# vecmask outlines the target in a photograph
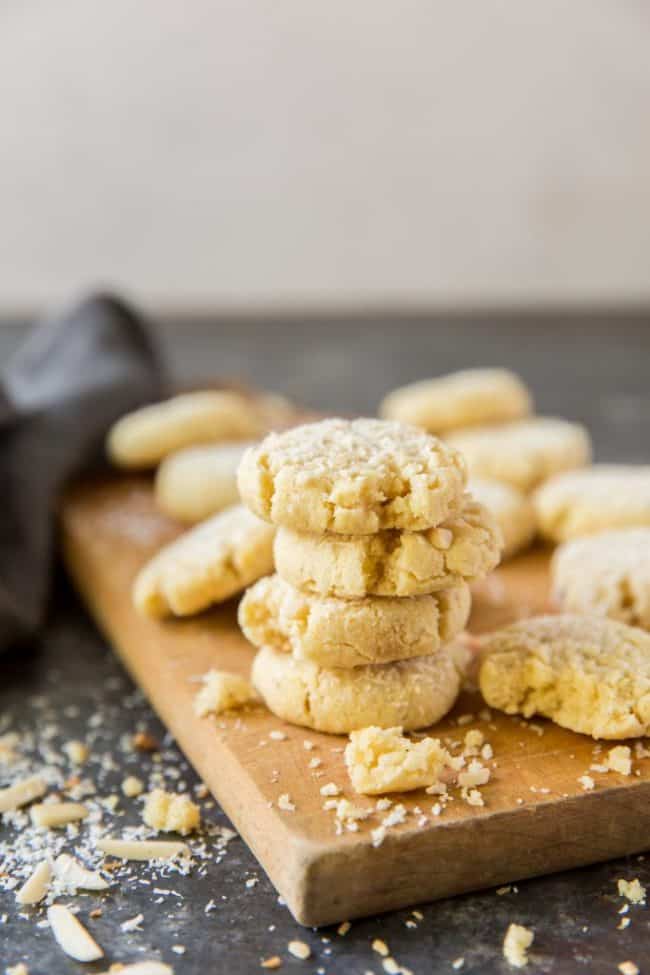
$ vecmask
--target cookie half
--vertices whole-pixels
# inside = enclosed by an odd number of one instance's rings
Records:
[[[163,460],[156,473],[155,484],[155,500],[158,508],[171,517],[188,524],[198,523],[239,500],[236,475],[243,453],[252,445],[250,441],[190,447],[174,452]]]
[[[607,465],[603,464],[553,478],[536,492],[533,499],[540,529],[545,536],[555,541],[563,541],[611,529],[650,526],[650,466],[635,465]]]
[[[435,528],[420,532],[383,531],[374,535],[357,536],[304,534],[285,529],[278,529],[274,550],[277,573],[286,581],[307,593],[346,598],[357,598],[368,595],[399,597],[421,595],[443,590],[484,576],[498,564],[502,545],[501,533],[494,517],[484,506],[466,496],[461,513]]]
[[[561,419],[545,417],[534,417],[507,424],[487,426],[451,434],[447,440],[463,453],[471,475],[505,482],[527,493],[556,473],[585,466],[591,459],[591,445],[589,436],[584,426]]]
[[[276,574],[260,580],[246,592],[239,606],[239,623],[246,637],[257,647],[268,645],[285,652],[291,652],[298,660],[309,660],[324,667],[355,667],[401,660],[433,653],[463,630],[468,619],[471,603],[469,587],[464,583],[436,594],[407,598],[366,597],[359,599],[345,599],[316,597],[297,590]]]
[[[492,512],[501,530],[504,545],[502,553],[502,561],[529,547],[535,537],[537,525],[534,506],[530,498],[507,483],[470,477],[468,484],[468,492]]]
[[[593,614],[619,620],[633,626],[650,629],[650,527],[601,533],[594,536],[563,543],[555,552],[551,567],[553,599],[566,612]]]
[[[465,463],[457,451],[421,430],[397,423],[372,419],[347,420],[332,419],[297,427],[279,434],[271,434],[258,446],[246,452],[240,465],[238,480],[242,500],[259,516],[277,525],[300,531],[321,533],[368,534],[384,529],[421,530],[439,524],[456,509],[466,478]]]
[[[271,711],[286,721],[323,732],[343,734],[371,725],[388,728],[398,725],[407,731],[430,726],[441,719],[455,703],[469,656],[468,652],[458,641],[444,646],[435,654],[389,664],[370,665],[352,668],[323,668],[309,660],[298,660],[291,655],[268,647],[259,650],[253,665],[252,682]]]
[[[411,384],[393,391],[383,400],[379,411],[381,416],[422,427],[432,433],[443,434],[462,427],[515,420],[528,415],[532,410],[532,398],[524,383],[514,373],[504,369],[472,369],[460,371]]]
[[[199,391],[176,396],[166,401],[141,408],[121,418],[110,430],[107,440],[107,451],[111,460],[118,466],[131,469],[143,469],[154,467],[167,455],[186,446],[226,440],[251,439],[262,433],[265,427],[264,418],[258,405],[253,400],[235,392],[223,391]]]
[[[479,680],[481,691],[488,705],[511,714],[521,714],[527,717],[540,714],[571,730],[598,738],[615,739],[646,735],[650,732],[650,634],[616,621],[596,617],[565,614],[532,618],[517,622],[484,638]]]
[[[170,615],[183,616],[198,613],[212,604],[224,601],[273,569],[273,527],[258,518],[241,505],[234,505],[185,533],[179,538],[159,551],[137,576],[133,589],[133,600],[136,607],[144,616],[158,617]]]

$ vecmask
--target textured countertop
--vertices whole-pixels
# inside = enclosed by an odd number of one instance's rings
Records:
[[[304,930],[293,921],[243,842],[235,837],[222,849],[216,839],[190,875],[154,876],[146,865],[133,865],[104,896],[87,895],[62,901],[81,905],[80,918],[99,905],[103,915],[87,922],[106,953],[106,962],[82,967],[63,956],[33,908],[17,912],[13,894],[0,892],[0,969],[23,960],[33,975],[105,970],[110,962],[163,958],[180,975],[207,972],[261,972],[260,959],[280,955],[283,971],[346,975],[383,974],[382,957],[371,949],[373,939],[382,938],[399,965],[417,974],[459,971],[484,975],[512,971],[500,955],[507,924],[514,920],[536,931],[529,972],[616,973],[619,963],[632,959],[644,973],[650,969],[650,907],[632,905],[624,916],[615,880],[636,877],[650,886],[650,860],[637,857],[520,883],[504,894],[491,890],[420,907],[421,918],[408,910],[355,922],[344,936],[334,929]],[[495,319],[313,321],[308,324],[250,321],[164,323],[160,333],[178,378],[233,374],[292,396],[313,408],[343,412],[373,412],[383,392],[398,383],[469,365],[507,365],[520,370],[535,391],[539,410],[585,421],[592,431],[598,459],[650,461],[647,432],[650,425],[650,316],[619,316],[517,316]],[[24,740],[29,753],[45,740],[55,755],[72,738],[91,739],[91,758],[80,774],[94,780],[102,797],[117,793],[126,773],[148,778],[158,770],[170,785],[181,778],[192,789],[197,780],[92,625],[60,572],[49,624],[35,648],[10,655],[0,663],[0,735],[11,729],[29,733]],[[161,744],[160,753],[133,752],[125,744],[130,734],[144,728]],[[0,827],[0,874],[11,865],[15,832]],[[18,341],[20,327],[0,324],[0,363]],[[139,822],[138,803],[120,799],[121,825]],[[289,940],[306,941],[313,956],[300,962],[287,953]],[[223,813],[208,804],[203,818],[216,826],[227,826]],[[120,924],[142,913],[141,930],[122,930]],[[618,927],[625,916],[632,920],[624,930]]]

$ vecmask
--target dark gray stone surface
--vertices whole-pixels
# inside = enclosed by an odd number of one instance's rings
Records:
[[[650,886],[650,861],[636,857],[517,884],[518,892],[498,896],[491,890],[421,907],[423,919],[409,928],[410,910],[356,922],[343,938],[334,930],[306,931],[295,924],[241,839],[231,841],[221,863],[212,861],[188,877],[175,876],[144,885],[151,872],[138,866],[106,895],[80,898],[82,918],[100,903],[103,917],[88,922],[111,962],[162,957],[181,975],[208,972],[246,973],[260,971],[259,959],[277,954],[283,958],[282,972],[323,972],[332,975],[382,974],[381,958],[369,947],[376,936],[387,942],[396,960],[417,974],[453,972],[452,961],[464,957],[463,972],[493,975],[511,970],[501,957],[501,943],[508,924],[515,920],[536,930],[529,972],[616,974],[618,963],[632,958],[643,972],[650,970],[650,908],[629,907],[630,926],[621,931],[616,879],[636,877]],[[509,365],[521,371],[534,390],[540,410],[581,419],[591,427],[599,459],[650,460],[648,433],[650,414],[650,315],[564,316],[433,320],[278,322],[165,323],[160,332],[179,379],[233,374],[295,397],[311,407],[342,411],[372,412],[383,392],[395,384],[449,369],[478,364]],[[50,720],[57,723],[53,746],[74,737],[85,738],[95,714],[96,747],[115,752],[118,768],[101,773],[102,791],[116,791],[126,769],[146,777],[156,765],[150,755],[120,753],[121,736],[143,726],[163,742],[164,731],[139,696],[61,577],[47,628],[37,646],[10,655],[0,663],[0,733],[9,722],[19,730],[41,730]],[[49,930],[35,926],[42,913],[33,908],[18,914],[12,893],[0,893],[0,968],[24,960],[33,975],[105,970],[109,964],[77,965],[55,948]],[[303,963],[287,956],[286,943],[296,937],[312,946],[312,959]],[[192,786],[197,781],[171,743],[163,757]],[[0,363],[19,339],[20,328],[0,325]],[[141,912],[144,917],[141,932],[122,933],[119,923]],[[124,823],[138,822],[137,804],[124,802]],[[215,807],[204,812],[206,820],[225,825],[223,814]],[[11,841],[11,829],[0,829],[0,843]],[[152,887],[175,890],[177,894],[155,895]],[[203,908],[213,898],[217,907],[206,915]],[[185,945],[185,954],[175,955],[171,946]],[[246,888],[246,879],[255,877],[258,884]]]

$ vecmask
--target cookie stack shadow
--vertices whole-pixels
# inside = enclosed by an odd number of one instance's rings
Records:
[[[458,639],[467,622],[471,606],[470,581],[482,577],[500,561],[501,533],[491,513],[464,491],[465,474],[461,459],[457,460],[460,474],[446,498],[447,517],[414,530],[380,528],[372,532],[308,531],[291,526],[291,505],[282,508],[275,538],[275,574],[262,579],[248,589],[239,606],[239,621],[243,632],[258,649],[253,668],[253,682],[271,711],[286,721],[325,732],[344,733],[369,725],[413,730],[434,724],[450,710],[458,695],[468,656],[465,642]],[[274,512],[260,503],[259,482],[254,489],[244,468],[256,465],[268,475],[264,444],[252,451],[239,469],[242,498],[259,516]],[[305,518],[299,513],[293,520],[302,526]],[[369,521],[359,518],[359,527],[367,527]],[[355,421],[368,424],[382,425],[381,421]],[[294,498],[294,508],[299,510],[299,498]],[[348,527],[351,519],[338,519]],[[323,421],[332,425],[348,421]]]

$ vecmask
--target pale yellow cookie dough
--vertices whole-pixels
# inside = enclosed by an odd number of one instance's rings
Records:
[[[516,420],[530,414],[532,410],[532,398],[527,388],[518,376],[506,369],[468,369],[411,384],[393,391],[383,401],[380,407],[380,415],[386,418],[420,426],[432,433],[441,434],[463,427]]]
[[[277,572],[288,582],[306,592],[327,596],[355,598],[371,594],[382,596],[410,596],[427,594],[484,576],[498,564],[502,542],[501,533],[494,517],[484,506],[465,495],[462,511],[436,528],[420,532],[384,531],[374,535],[356,536],[319,535],[278,529],[274,551]]]
[[[534,539],[536,532],[536,519],[534,506],[530,498],[517,489],[506,483],[493,480],[486,480],[478,478],[470,478],[468,485],[468,492],[492,512],[501,530],[504,543],[502,560],[509,558],[528,547]]]
[[[650,526],[650,466],[616,465],[601,464],[579,471],[554,477],[536,492],[533,499],[541,532],[553,541],[563,541],[611,529]]]
[[[240,505],[235,505],[191,529],[176,540],[159,551],[137,576],[133,589],[133,600],[136,607],[144,616],[159,617],[170,615],[184,616],[199,612],[212,604],[224,601],[250,584],[273,570],[273,557],[272,550],[274,529]]]
[[[419,429],[397,423],[372,419],[329,419],[268,436],[261,445],[246,452],[240,466],[238,480],[241,498],[255,513],[272,522],[298,531],[368,534],[384,529],[420,530],[439,524],[455,510],[466,479],[465,464],[457,451]]]
[[[176,396],[166,401],[141,408],[121,418],[110,430],[107,440],[107,451],[111,460],[121,468],[144,469],[154,467],[167,455],[184,447],[227,440],[251,439],[263,432],[264,422],[259,406],[254,400],[232,391],[199,391]]]
[[[650,634],[616,621],[596,617],[565,614],[557,616],[544,616],[519,621],[484,638],[479,680],[481,691],[488,705],[511,714],[521,714],[527,718],[537,714],[548,717],[563,727],[598,738],[617,739],[650,734]]]
[[[583,426],[562,419],[546,417],[533,417],[506,424],[488,426],[452,433],[446,440],[464,454],[470,475],[506,482],[527,493],[556,473],[581,467],[590,462],[591,446],[589,435]]]
[[[259,650],[253,665],[252,682],[270,710],[284,720],[319,731],[337,734],[347,733],[369,725],[384,727],[400,726],[407,730],[413,730],[434,724],[450,710],[456,699],[469,655],[465,647],[458,641],[447,644],[435,654],[394,663],[351,668],[323,668],[308,660],[297,660],[292,655],[266,647]]]
[[[556,604],[567,612],[593,614],[619,620],[633,626],[650,629],[650,527],[608,532],[564,543],[555,552],[551,567],[553,597]]]
[[[252,445],[249,441],[211,445],[201,445],[174,452],[163,460],[156,473],[154,490],[156,504],[164,513],[175,519],[188,524],[198,523],[239,500],[236,475],[241,458],[246,449]]]
[[[467,621],[471,605],[469,587],[464,583],[435,594],[403,599],[370,596],[359,599],[343,599],[310,595],[296,589],[276,574],[260,580],[246,592],[239,606],[239,623],[246,637],[257,647],[268,645],[294,655],[298,659],[310,660],[324,667],[356,667],[374,663],[384,663],[434,653],[441,644],[460,634]]]
[[[351,733],[344,755],[346,765],[352,786],[357,793],[370,795],[391,792],[402,792],[431,786],[438,782],[445,768],[450,765],[451,756],[438,739],[428,737],[413,741],[403,736],[401,727],[383,729],[376,726],[370,726]]]

